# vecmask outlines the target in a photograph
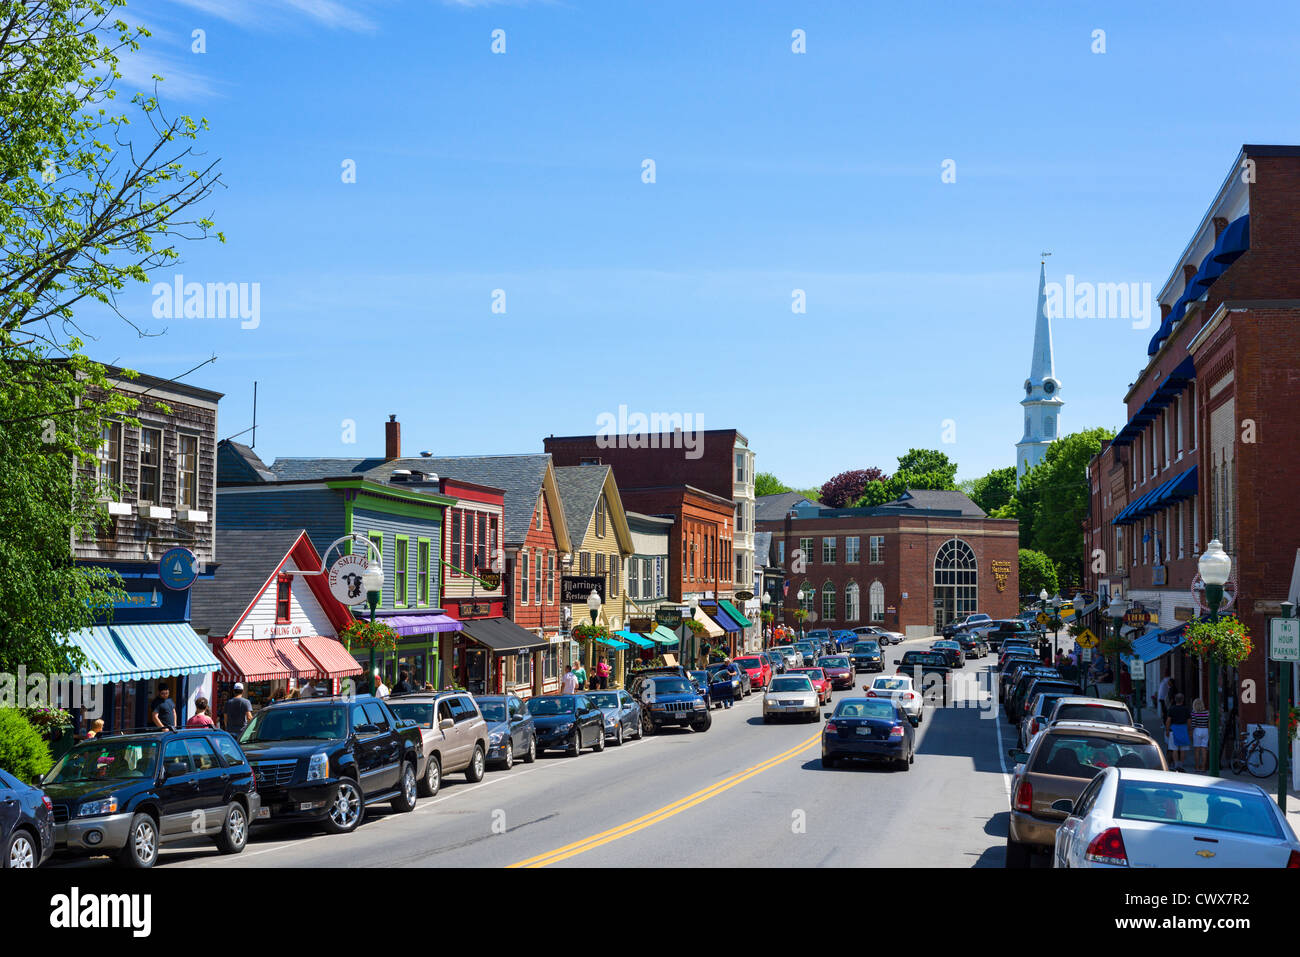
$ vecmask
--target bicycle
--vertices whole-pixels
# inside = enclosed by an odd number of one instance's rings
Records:
[[[1278,759],[1276,754],[1262,745],[1262,740],[1265,734],[1264,729],[1256,729],[1251,736],[1251,741],[1247,745],[1245,733],[1238,736],[1237,745],[1232,756],[1230,765],[1234,773],[1240,774],[1247,770],[1253,777],[1266,778],[1276,773],[1278,766]]]

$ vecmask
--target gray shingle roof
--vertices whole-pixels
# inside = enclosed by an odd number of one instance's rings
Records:
[[[935,509],[959,511],[963,516],[978,517],[987,517],[986,513],[975,504],[970,498],[960,491],[929,490],[909,489],[897,499],[886,506],[923,510]]]
[[[435,472],[440,476],[500,489],[505,492],[504,543],[508,545],[522,544],[526,538],[550,458],[546,453],[509,455],[412,458],[386,463],[388,468],[403,468]]]
[[[771,552],[772,535],[771,531],[756,531],[753,536],[755,557],[755,564],[759,567],[766,566],[772,563]]]
[[[582,465],[555,468],[555,475],[573,547],[577,549],[585,536],[591,518],[611,467],[607,465]]]
[[[815,507],[819,504],[812,501],[798,491],[765,496],[755,498],[755,521],[774,521],[783,520],[791,508],[800,503],[808,503]]]
[[[218,483],[235,482],[266,482],[275,481],[276,477],[249,446],[227,439],[218,443]]]
[[[211,579],[197,579],[191,589],[191,623],[197,629],[207,629],[212,636],[226,636],[241,614],[255,598],[259,590],[302,534],[304,529],[231,529],[218,527],[216,544],[219,566]]]
[[[384,466],[386,461],[381,458],[351,458],[333,457],[321,458],[305,457],[301,458],[293,457],[289,458],[279,457],[271,464],[270,470],[278,480],[304,480],[349,477],[361,477],[365,473]]]

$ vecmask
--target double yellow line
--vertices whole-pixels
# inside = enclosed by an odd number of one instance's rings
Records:
[[[820,728],[818,733],[796,746],[769,759],[666,806],[621,825],[551,851],[508,865],[513,868],[524,867],[540,867],[559,862],[640,831],[697,805],[773,767],[810,749],[820,742],[821,734]]]

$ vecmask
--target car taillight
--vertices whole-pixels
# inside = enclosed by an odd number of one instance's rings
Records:
[[[827,733],[835,733],[837,729],[836,723],[832,720],[824,726],[824,731]]]
[[[1013,805],[1016,810],[1027,812],[1032,811],[1033,791],[1032,784],[1027,780],[1022,780],[1017,789]]]
[[[867,697],[877,697],[877,696],[874,690],[868,690],[867,693]]]
[[[911,692],[907,692],[903,695],[905,699],[910,700],[914,699],[916,697],[915,693]]]
[[[1030,707],[1030,703],[1026,700],[1023,707],[1023,711],[1027,713],[1028,712]]]
[[[1290,853],[1286,866],[1287,869],[1300,869],[1300,851],[1292,850]]]
[[[890,733],[890,738],[901,738],[904,733],[904,728],[900,725],[891,726]]]
[[[1126,851],[1120,829],[1116,827],[1111,827],[1099,834],[1088,846],[1085,853],[1086,861],[1115,865],[1128,866]]]

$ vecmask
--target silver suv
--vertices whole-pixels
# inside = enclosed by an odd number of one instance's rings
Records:
[[[466,691],[442,691],[390,696],[385,702],[398,717],[415,721],[420,729],[423,743],[422,770],[419,780],[420,793],[429,798],[439,791],[443,774],[463,771],[468,782],[475,783],[484,778],[489,742],[488,725],[472,696]]]

